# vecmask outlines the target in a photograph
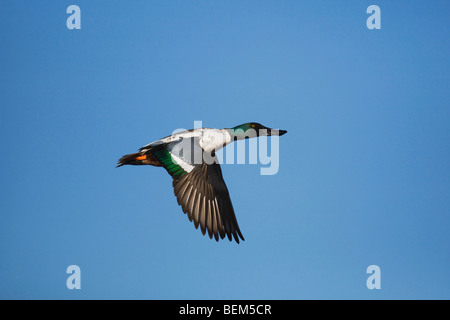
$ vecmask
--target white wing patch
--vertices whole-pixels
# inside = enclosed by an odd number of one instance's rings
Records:
[[[171,155],[173,160],[185,171],[188,173],[192,171],[192,170],[196,167],[192,165],[182,160],[182,159],[175,155],[171,152],[170,153]]]

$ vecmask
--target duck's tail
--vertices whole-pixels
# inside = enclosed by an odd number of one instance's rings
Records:
[[[161,166],[160,162],[158,161],[154,155],[150,153],[139,152],[137,153],[129,154],[125,155],[118,160],[117,168],[118,167],[120,167],[124,165],[146,165]]]

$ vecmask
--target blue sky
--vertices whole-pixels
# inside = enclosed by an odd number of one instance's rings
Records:
[[[450,72],[449,1],[71,1],[0,1],[0,134],[2,146],[0,196],[0,299],[449,299],[450,147]],[[197,119],[206,127],[225,128],[252,121],[289,131],[280,140],[280,170],[275,176],[260,176],[261,164],[222,165],[222,169],[245,241],[238,245],[227,241],[216,242],[200,234],[183,214],[174,197],[169,175],[159,167],[114,167],[118,158],[181,128],[191,129]],[[81,8],[81,30],[66,29],[66,8],[73,3]],[[368,30],[366,8],[373,3],[381,8],[381,30]],[[375,264],[381,268],[381,290],[368,290],[366,267]],[[75,264],[81,268],[81,290],[68,290],[66,268]]]

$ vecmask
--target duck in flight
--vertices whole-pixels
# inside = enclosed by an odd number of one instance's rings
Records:
[[[176,198],[183,211],[194,224],[196,229],[200,226],[203,236],[207,231],[210,238],[214,237],[216,241],[223,239],[227,236],[230,241],[235,240],[238,244],[240,239],[245,240],[238,225],[228,190],[223,178],[221,169],[215,152],[231,142],[260,136],[283,135],[288,131],[268,128],[258,123],[250,122],[231,128],[220,129],[200,128],[180,132],[148,144],[139,149],[139,152],[125,155],[119,159],[117,167],[125,165],[145,165],[160,166],[166,169],[173,179],[173,187]]]

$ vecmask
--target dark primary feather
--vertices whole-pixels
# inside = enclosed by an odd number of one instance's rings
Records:
[[[210,238],[214,237],[218,241],[219,237],[223,239],[226,235],[231,242],[233,237],[238,244],[240,239],[245,240],[239,228],[229,194],[228,190],[223,179],[220,165],[216,163],[209,165],[203,163],[195,168],[189,173],[178,179],[174,178],[173,183],[174,191],[178,202],[182,209],[188,216],[189,220],[193,222],[196,228],[200,227],[203,234],[207,232]]]

